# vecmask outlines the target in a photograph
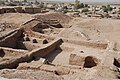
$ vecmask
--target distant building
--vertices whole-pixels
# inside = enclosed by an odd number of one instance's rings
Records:
[[[41,8],[35,7],[25,7],[25,10],[24,8],[25,13],[31,13],[29,14],[40,13],[41,12]]]
[[[23,7],[15,6],[16,7],[10,6],[2,6],[4,7],[0,7],[0,14],[9,13],[17,13],[15,12],[20,13],[29,13],[30,14],[41,13],[41,8],[35,7],[25,7],[23,10]]]
[[[15,13],[16,12],[14,7],[9,7],[5,6],[7,7],[0,7],[0,14],[7,13]]]

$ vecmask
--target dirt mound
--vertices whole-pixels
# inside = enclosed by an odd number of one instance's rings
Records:
[[[66,24],[72,20],[72,18],[70,16],[62,14],[63,13],[55,13],[41,14],[37,14],[35,15],[31,14],[17,13],[8,13],[4,14],[1,14],[0,17],[0,22],[3,23],[7,22],[8,23],[12,23],[20,25],[34,18],[36,18],[43,22],[49,21],[52,20],[56,20],[62,24],[64,25],[66,22]]]
[[[4,22],[11,23],[19,24],[19,25],[30,19],[31,19],[31,15],[29,14],[15,13],[8,13],[6,14],[1,14],[0,17],[0,22]]]
[[[49,13],[51,14],[39,15],[35,15],[35,18],[39,18],[38,19],[46,21],[47,20],[57,20],[61,22],[62,23],[67,23],[73,19],[70,17],[70,16],[62,14],[63,13]]]

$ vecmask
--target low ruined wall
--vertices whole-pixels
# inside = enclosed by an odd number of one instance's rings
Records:
[[[50,43],[46,44],[45,46],[34,50],[24,55],[17,57],[14,58],[7,61],[1,62],[0,65],[0,69],[9,68],[13,68],[17,67],[19,63],[26,62],[33,60],[33,58],[44,57],[51,52],[57,48],[57,46],[59,46],[62,42],[62,40],[60,39],[56,39]]]
[[[84,64],[84,57],[78,56],[75,54],[71,54],[70,56],[69,63],[70,65],[74,65],[83,66]]]
[[[23,27],[25,32],[30,32],[31,31],[33,27],[38,26],[40,23],[40,21],[36,19],[32,19],[26,22],[21,25]]]
[[[29,14],[40,13],[41,12],[41,8],[37,8],[27,7],[25,9],[25,13],[31,13]]]
[[[115,43],[114,48],[115,51],[120,51],[120,42],[119,41]]]
[[[27,51],[32,51],[34,49],[42,47],[39,45],[41,44],[36,43],[38,44],[35,43],[27,42],[18,42],[18,44],[17,48],[22,49],[29,50]]]
[[[41,8],[34,8],[34,13],[41,13]]]
[[[15,11],[16,13],[15,8],[2,8],[0,11],[1,14],[6,13],[15,13]]]
[[[43,34],[37,32],[33,32],[33,30],[30,35],[29,33],[29,36],[39,38],[43,39],[48,38],[46,39],[51,41],[55,39],[55,37],[53,37]]]
[[[11,57],[16,56],[23,55],[29,51],[23,50],[21,50],[9,48],[0,47],[0,51],[1,50],[5,53],[4,56],[5,57],[6,56]]]
[[[34,19],[32,19],[22,24],[22,26],[26,34],[27,34],[31,37],[34,37],[43,39],[47,38],[49,40],[54,40],[55,38],[56,37],[47,36],[49,35],[42,34],[38,32],[35,32],[35,29],[36,31],[39,26],[41,29],[47,27],[47,25],[41,26],[42,25],[40,20]]]
[[[0,40],[1,40],[6,37],[16,32],[16,30],[12,30],[10,31],[5,33],[4,35],[0,36]]]
[[[93,41],[89,41],[79,40],[69,40],[64,38],[63,41],[66,42],[79,45],[90,47],[104,49],[106,49],[108,44],[107,42],[99,42],[95,41],[97,42]]]
[[[22,33],[23,32],[19,29],[17,29],[11,33],[7,34],[7,36],[0,40],[0,46],[3,47],[8,47],[15,48],[17,44],[17,42],[20,37]]]
[[[32,8],[25,8],[24,12],[25,10],[25,13],[28,13],[33,14],[34,13],[34,9]]]
[[[16,68],[19,70],[39,70],[49,72],[53,72],[58,75],[66,75],[70,73],[70,68],[68,67],[60,66],[56,65],[58,66],[53,65],[55,66],[51,65],[48,65],[44,64],[39,61],[33,61],[30,63],[24,63],[18,64],[20,65]]]
[[[89,68],[96,66],[99,64],[100,64],[100,60],[99,60],[96,58],[92,56],[79,56],[75,54],[71,54],[70,56],[69,63],[71,65],[75,65]]]
[[[24,62],[26,62],[30,60],[30,56],[29,58],[27,54],[24,55],[21,55],[12,59],[6,61],[0,62],[0,69],[11,68],[9,69],[14,68],[16,68],[17,67],[19,63]]]
[[[36,58],[39,57],[44,57],[51,52],[57,48],[57,46],[61,44],[62,43],[62,39],[55,39],[55,40],[50,43],[49,43],[42,47],[34,50],[29,53],[29,56],[32,56]]]

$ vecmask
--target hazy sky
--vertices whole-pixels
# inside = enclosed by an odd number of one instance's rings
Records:
[[[120,2],[120,0],[80,0],[78,1],[85,2]],[[48,0],[51,1],[76,1],[74,0]],[[47,1],[45,0],[44,0],[42,1]]]

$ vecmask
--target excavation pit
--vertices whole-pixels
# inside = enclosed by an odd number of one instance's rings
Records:
[[[95,60],[92,56],[89,56],[85,58],[84,68],[91,68],[97,66],[97,64]]]
[[[0,69],[5,69],[7,68],[10,70],[14,69],[13,74],[13,76],[12,76],[11,72],[6,71],[6,73],[3,72],[3,76],[6,75],[6,77],[10,76],[10,78],[14,77],[18,78],[19,77],[24,77],[25,71],[30,75],[30,73],[28,69],[30,69],[33,74],[34,71],[34,78],[31,79],[37,78],[36,77],[36,75],[38,75],[38,79],[40,78],[40,74],[38,74],[36,74],[36,71],[51,72],[49,73],[55,75],[54,71],[55,71],[57,67],[61,67],[63,68],[59,68],[57,72],[58,76],[63,77],[65,76],[60,76],[62,75],[66,75],[65,77],[70,77],[69,79],[73,80],[78,78],[79,77],[84,80],[87,78],[83,75],[85,74],[90,75],[90,78],[94,78],[95,77],[99,78],[99,74],[102,80],[103,79],[115,79],[114,75],[116,76],[116,72],[112,74],[110,70],[114,68],[110,64],[115,65],[115,67],[120,67],[118,59],[114,59],[114,57],[117,57],[116,51],[112,48],[114,48],[119,51],[119,33],[120,35],[119,29],[119,25],[120,21],[109,19],[110,20],[105,19],[101,19],[81,18],[76,17],[78,18],[71,17],[67,15],[56,13],[46,14],[40,15],[42,14],[33,14],[35,15],[20,13],[21,14],[15,13],[17,14],[5,14],[1,16],[0,17],[0,22],[5,22],[5,19],[7,24],[0,24]],[[108,48],[108,43],[112,41],[116,43],[109,49],[111,50],[106,50],[107,46]],[[41,64],[39,63],[42,57],[43,58],[42,63],[44,60],[48,60],[47,64]],[[21,71],[23,68],[23,72],[20,72],[20,74],[16,73],[20,67]],[[19,26],[11,27],[15,26],[7,23],[15,23]],[[32,78],[27,75],[24,79],[30,78]],[[75,75],[81,75],[79,76],[75,77],[77,76]],[[25,65],[21,65],[24,64],[25,62]],[[89,77],[87,77],[88,80],[89,78]],[[63,79],[68,80],[68,78],[67,79]],[[1,74],[1,70],[0,71]]]

